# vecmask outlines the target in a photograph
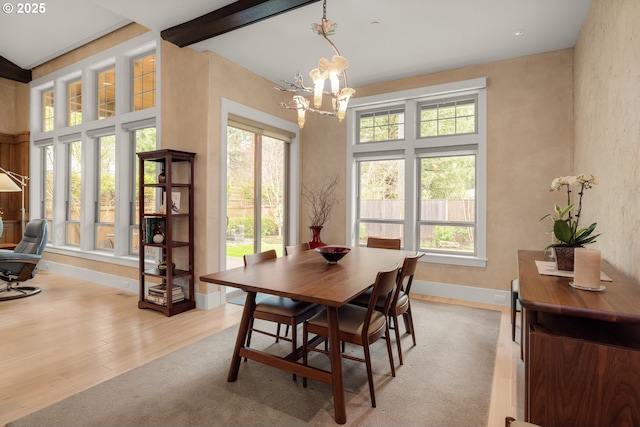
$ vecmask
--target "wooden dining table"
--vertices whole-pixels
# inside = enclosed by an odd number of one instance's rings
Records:
[[[227,381],[237,381],[241,358],[251,359],[292,373],[331,385],[333,392],[335,421],[340,424],[346,423],[346,411],[339,337],[338,308],[364,292],[374,283],[377,272],[391,269],[402,265],[405,257],[414,256],[416,252],[362,247],[352,247],[350,252],[336,264],[328,264],[320,254],[313,250],[281,257],[246,267],[240,267],[201,276],[202,281],[241,289],[248,292],[228,374]],[[329,329],[328,337],[330,354],[331,372],[304,365],[297,361],[302,357],[301,348],[284,357],[273,355],[261,350],[246,346],[246,339],[256,303],[255,299],[258,292],[319,304],[326,306]]]

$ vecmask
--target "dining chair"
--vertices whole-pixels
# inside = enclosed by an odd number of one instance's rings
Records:
[[[305,242],[300,244],[294,245],[285,246],[285,255],[290,255],[299,253],[310,250],[310,246],[308,242]]]
[[[297,325],[303,322],[319,312],[324,308],[320,305],[301,301],[295,301],[289,298],[272,295],[262,299],[256,306],[249,327],[247,336],[246,347],[250,346],[252,331],[276,338],[277,343],[280,339],[292,342],[292,352],[295,352],[297,348]],[[243,257],[245,267],[262,262],[276,259],[277,255],[274,249],[254,254],[248,254]],[[264,320],[277,323],[277,328],[275,334],[254,327],[254,319]],[[281,323],[291,327],[291,338],[280,334]],[[296,379],[295,373],[292,379]]]
[[[368,237],[367,242],[367,247],[374,248],[392,249],[401,250],[401,239],[391,238]]]
[[[416,338],[414,324],[411,309],[410,292],[414,275],[417,267],[418,261],[425,253],[416,252],[415,256],[405,257],[403,264],[399,272],[396,285],[387,314],[392,324],[395,334],[400,365],[403,365],[403,357],[402,353],[398,319],[402,315],[404,322],[406,332],[411,334],[414,347],[416,344]],[[370,303],[372,295],[372,290],[370,289],[353,300],[349,303],[365,307],[367,307]],[[383,297],[378,297],[375,308],[383,312],[385,301]]]
[[[343,352],[342,357],[348,359],[366,363],[366,367],[372,407],[376,407],[375,395],[369,346],[383,337],[385,338],[392,376],[395,377],[395,372],[391,344],[389,327],[386,314],[375,309],[375,303],[379,297],[386,299],[384,309],[388,310],[394,290],[399,269],[397,265],[393,270],[378,272],[373,287],[373,296],[372,303],[367,308],[349,304],[346,304],[338,308],[339,330],[339,341],[363,346],[364,358],[348,355]],[[328,330],[327,311],[323,310],[305,322],[303,326],[303,364],[308,365],[308,351],[315,351],[327,354],[327,349],[323,350],[313,347],[309,347],[309,333],[328,338]],[[307,386],[307,378],[303,377],[303,387]]]

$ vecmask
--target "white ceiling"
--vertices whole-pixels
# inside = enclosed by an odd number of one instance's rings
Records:
[[[328,0],[327,18],[338,24],[337,32],[331,39],[351,64],[348,70],[349,85],[353,87],[383,81],[566,48],[574,46],[592,0]],[[0,55],[23,68],[29,69],[126,24],[133,21],[158,32],[234,2],[228,0],[57,0],[45,3],[47,11],[38,15],[0,13]],[[322,3],[318,2],[190,46],[198,50],[210,50],[274,82],[284,79],[293,80],[294,72],[299,71],[306,77],[320,57],[332,58],[333,52],[326,42],[310,30],[311,23],[321,23]],[[517,30],[525,30],[522,36],[514,36]]]

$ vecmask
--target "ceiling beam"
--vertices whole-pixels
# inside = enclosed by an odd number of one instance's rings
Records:
[[[233,3],[189,21],[164,30],[160,33],[162,38],[180,47],[184,47],[225,33],[243,27],[273,16],[319,1],[320,0],[238,0]]]
[[[21,68],[12,62],[1,56],[0,57],[0,77],[6,78],[12,80],[24,83],[29,83],[32,79],[32,75],[31,70],[26,70]]]

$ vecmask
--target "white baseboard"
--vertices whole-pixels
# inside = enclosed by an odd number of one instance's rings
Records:
[[[81,279],[90,282],[137,294],[139,291],[139,281],[135,279],[119,276],[78,267],[54,262],[46,260],[41,260],[38,265],[38,269],[42,271],[49,271],[55,273]],[[196,308],[207,310],[221,305],[220,291],[209,295],[195,293]]]
[[[447,284],[432,282],[422,281],[414,279],[413,284],[411,289],[411,293],[446,298],[450,298],[465,301],[495,305],[502,306],[510,306],[510,291],[506,291],[493,289]]]
[[[473,302],[504,306],[510,306],[510,292],[499,290],[414,280],[411,291],[412,293]],[[38,266],[40,270],[47,271],[78,278],[94,283],[107,286],[134,293],[138,292],[139,280],[118,276],[45,260],[41,260]],[[197,309],[209,310],[221,305],[228,299],[226,295],[222,295],[223,290],[207,294],[196,293],[195,297]]]

